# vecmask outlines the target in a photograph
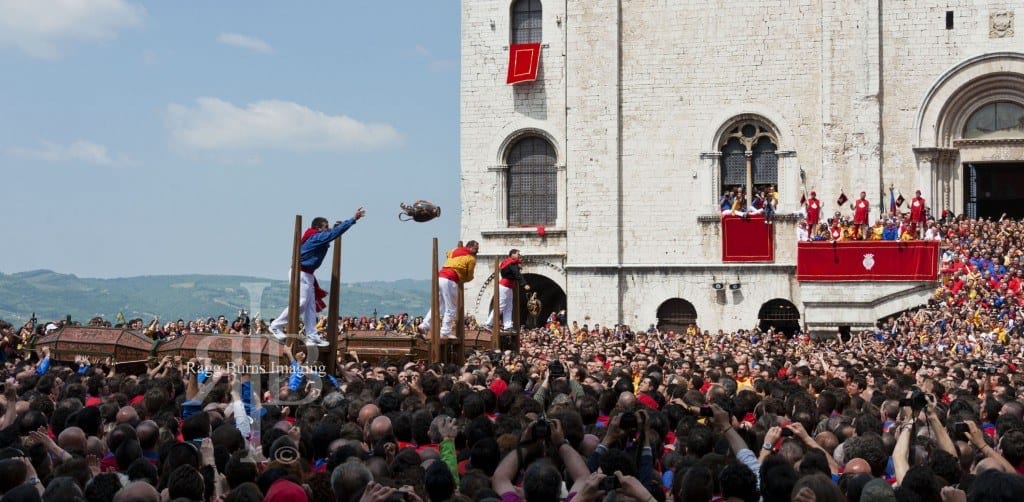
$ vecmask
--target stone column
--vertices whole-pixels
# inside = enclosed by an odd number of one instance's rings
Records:
[[[780,214],[792,213],[797,211],[800,191],[799,167],[797,161],[795,151],[789,150],[776,152],[778,157],[778,184],[777,189],[779,196],[777,211]]]
[[[494,228],[504,228],[508,226],[507,203],[507,184],[508,166],[503,165],[489,168],[495,175],[495,209]],[[561,187],[559,187],[559,194],[563,194]]]
[[[705,193],[710,193],[711,201],[711,206],[715,209],[714,213],[718,214],[719,210],[718,202],[721,194],[720,179],[721,174],[720,169],[721,152],[704,152],[700,154],[702,175],[700,179],[708,181],[700,185]],[[704,212],[700,210],[699,214]]]

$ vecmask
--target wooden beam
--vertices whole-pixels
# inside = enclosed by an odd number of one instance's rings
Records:
[[[329,375],[335,375],[337,357],[338,353],[338,340],[340,333],[338,329],[338,322],[340,306],[340,274],[342,254],[342,238],[340,234],[335,240],[334,245],[328,308],[328,314],[326,335],[328,342],[327,354],[325,362],[326,370]]]
[[[465,324],[464,301],[464,284],[460,280],[457,290],[457,295],[456,316],[454,321],[455,325],[455,333],[456,337],[453,357],[449,358],[448,362],[461,365],[464,357]],[[463,248],[463,241],[458,241],[457,248]]]
[[[301,278],[301,239],[303,230],[302,225],[302,215],[296,215],[295,219],[293,247],[288,309],[289,313],[288,321],[286,330],[290,339],[285,343],[291,343],[293,352],[295,351],[295,338],[292,336],[298,333],[299,322],[301,314],[299,311]]]
[[[499,297],[500,293],[499,285],[500,279],[500,268],[501,258],[496,258],[494,266],[494,282],[492,302],[492,350],[500,350],[500,339],[501,325],[499,325],[499,319],[503,324],[505,320],[500,318],[501,313],[499,309],[500,305],[500,301]]]
[[[431,276],[431,297],[430,320],[430,348],[429,352],[430,356],[430,362],[440,362],[441,357],[439,334],[440,327],[439,302],[438,273],[438,241],[436,237],[433,238],[433,254]]]

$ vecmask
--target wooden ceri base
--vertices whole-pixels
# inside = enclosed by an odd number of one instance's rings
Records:
[[[282,346],[268,335],[185,334],[163,343],[157,343],[140,332],[126,329],[70,326],[53,332],[38,339],[33,348],[49,347],[54,361],[74,361],[77,356],[87,356],[95,360],[110,357],[118,364],[143,361],[153,358],[159,359],[165,356],[180,356],[184,361],[197,356],[208,357],[215,364],[223,364],[241,357],[249,364],[261,364],[267,366],[272,362],[281,362],[283,355]],[[353,359],[352,352],[362,361],[397,360],[404,358],[415,360],[428,359],[429,341],[420,336],[377,330],[343,332],[337,339],[338,354],[344,359]],[[465,338],[466,349],[487,351],[492,349],[491,332],[480,329],[467,332]],[[322,364],[326,359],[326,352],[322,348],[317,361]],[[300,343],[299,351],[304,352],[308,349]]]

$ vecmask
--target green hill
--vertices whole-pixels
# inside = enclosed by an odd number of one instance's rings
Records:
[[[111,279],[82,278],[46,270],[39,270],[12,274],[0,274],[0,318],[18,325],[29,319],[34,311],[39,320],[61,319],[70,314],[73,319],[83,321],[95,316],[101,316],[113,322],[120,311],[127,319],[140,317],[147,321],[156,316],[163,320],[224,316],[232,320],[243,307],[251,313],[261,312],[264,319],[270,319],[279,314],[287,302],[287,281],[242,276],[190,275],[147,276]],[[343,283],[341,290],[341,315],[369,315],[376,311],[381,315],[405,312],[421,316],[429,306],[429,280],[400,280],[389,282]],[[329,289],[329,284],[321,283],[323,289]]]

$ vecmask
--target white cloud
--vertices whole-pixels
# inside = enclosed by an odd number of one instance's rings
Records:
[[[0,46],[14,47],[33,57],[48,59],[60,58],[63,45],[83,41],[98,41],[115,39],[120,30],[140,24],[145,13],[144,7],[122,0],[0,0]]]
[[[122,156],[111,156],[106,146],[85,140],[78,140],[66,146],[43,140],[39,148],[11,147],[5,149],[6,153],[11,156],[56,163],[83,163],[100,166],[115,166],[129,164],[128,160]]]
[[[243,108],[216,98],[202,97],[197,99],[195,108],[173,103],[167,106],[168,125],[174,142],[188,149],[204,151],[248,151],[278,150],[298,152],[338,151],[375,149],[394,144],[399,140],[399,135],[393,127],[387,124],[362,122],[344,115],[329,115],[293,102],[274,100],[260,101],[248,104]]]
[[[427,62],[427,66],[431,72],[437,73],[449,71],[455,68],[456,64],[454,60],[434,57],[430,50],[421,44],[416,44],[413,50],[416,56],[423,59]]]
[[[223,44],[236,47],[250,50],[262,53],[269,53],[273,52],[272,47],[266,42],[258,38],[248,36],[236,33],[222,33],[218,36],[217,41]]]

